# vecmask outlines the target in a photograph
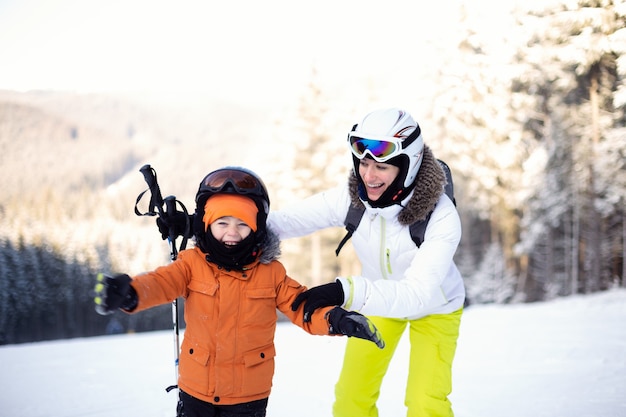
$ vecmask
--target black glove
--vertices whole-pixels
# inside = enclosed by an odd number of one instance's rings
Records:
[[[173,239],[181,236],[189,238],[193,237],[192,228],[194,215],[189,215],[181,211],[176,211],[174,214],[161,216],[157,217],[156,223],[163,240],[166,240],[170,235],[170,230],[173,234]]]
[[[291,306],[292,311],[297,311],[301,303],[305,301],[304,310],[304,322],[311,322],[311,316],[314,312],[317,309],[328,306],[341,306],[344,301],[344,294],[342,286],[339,280],[331,283],[321,285],[307,290],[299,294],[294,301]]]
[[[366,317],[357,312],[347,311],[339,307],[335,307],[326,314],[329,325],[329,330],[330,334],[338,334],[345,335],[349,337],[355,337],[373,342],[381,349],[385,348],[385,344],[380,333],[373,323]]]
[[[94,299],[96,312],[102,315],[107,315],[112,313],[119,308],[129,311],[136,309],[138,301],[137,293],[130,284],[131,279],[127,274],[117,275],[113,277],[99,273],[97,276],[97,282],[95,288],[96,295]]]

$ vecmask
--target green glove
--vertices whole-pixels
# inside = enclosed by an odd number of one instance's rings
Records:
[[[137,294],[130,284],[131,278],[125,274],[117,275],[112,277],[99,272],[97,276],[97,282],[95,286],[95,293],[96,295],[94,299],[96,312],[102,315],[109,315],[119,308],[129,311],[135,310],[138,300]]]

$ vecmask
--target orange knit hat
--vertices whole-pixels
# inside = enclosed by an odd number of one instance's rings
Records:
[[[205,225],[205,231],[207,231],[210,224],[221,217],[230,216],[238,218],[244,222],[255,232],[257,231],[257,218],[258,208],[252,199],[240,195],[232,194],[217,194],[210,197],[205,204],[204,211],[203,221]]]

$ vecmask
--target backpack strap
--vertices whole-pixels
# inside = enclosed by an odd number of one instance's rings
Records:
[[[346,234],[339,244],[335,252],[337,257],[339,255],[340,251],[345,244],[350,239],[357,228],[361,220],[365,210],[365,207],[355,207],[351,205],[344,221],[347,232]],[[409,226],[410,235],[415,244],[419,248],[423,242],[426,228],[432,213],[432,210],[425,219],[415,222]]]
[[[454,195],[454,189],[452,176],[451,171],[448,165],[444,161],[437,159],[444,172],[446,179],[446,184],[444,190],[446,194],[454,204],[456,207],[456,201]]]
[[[419,249],[424,240],[425,231],[430,218],[432,214],[432,210],[425,219],[412,223],[409,227],[411,237],[414,242]]]
[[[348,212],[344,221],[346,227],[347,233],[339,244],[335,252],[337,257],[340,251],[345,244],[352,236],[354,232],[357,228],[365,211],[365,207],[362,205],[356,207],[350,204]]]
[[[419,248],[424,241],[425,231],[431,216],[434,210],[427,215],[425,219],[416,222],[411,224],[409,228],[411,237],[414,242],[417,246]],[[451,171],[448,165],[444,161],[437,159],[442,168],[444,172],[446,179],[446,183],[444,189],[446,195],[451,199],[456,207],[456,201],[454,196],[454,192],[452,176]]]
[[[419,249],[424,240],[425,231],[431,216],[434,210],[427,215],[425,219],[416,222],[410,225],[410,234],[412,239]],[[454,190],[452,176],[451,171],[448,165],[442,160],[438,160],[444,172],[446,178],[446,182],[444,190],[446,195],[450,198],[454,205],[456,206],[456,201],[454,195]]]

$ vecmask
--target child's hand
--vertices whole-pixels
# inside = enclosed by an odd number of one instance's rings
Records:
[[[130,285],[131,279],[127,274],[117,275],[113,277],[99,273],[97,276],[97,282],[95,288],[95,297],[94,299],[96,312],[102,315],[112,314],[117,308],[122,308],[128,311],[132,311],[137,306],[137,295],[134,289]]]
[[[357,312],[347,311],[339,307],[335,307],[326,314],[330,326],[329,329],[330,334],[341,334],[350,337],[355,337],[371,341],[377,345],[380,349],[384,348],[385,344],[378,330],[372,322],[366,317]]]
[[[169,239],[171,233],[175,239],[180,236],[190,238],[193,236],[192,230],[193,230],[194,215],[188,215],[181,211],[176,211],[175,213],[170,215],[157,217],[156,223],[163,240]]]

